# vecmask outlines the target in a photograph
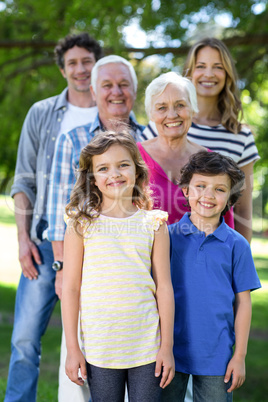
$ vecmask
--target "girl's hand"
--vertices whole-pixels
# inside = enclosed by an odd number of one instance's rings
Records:
[[[226,391],[229,393],[238,388],[244,383],[246,377],[245,374],[245,360],[246,359],[237,357],[234,355],[228,364],[224,379],[224,382],[227,383],[230,381],[232,375],[232,384],[230,388]]]
[[[170,384],[175,374],[175,366],[174,357],[172,351],[172,349],[168,349],[160,348],[159,352],[158,352],[156,360],[155,375],[157,377],[159,377],[162,370],[162,376],[160,384],[160,387],[163,388]]]
[[[55,284],[55,291],[57,295],[60,300],[62,299],[62,292],[63,276],[63,270],[61,270],[56,273]]]
[[[67,353],[67,356],[65,366],[66,375],[70,378],[69,379],[78,385],[84,385],[84,382],[87,378],[86,364],[85,359],[80,349],[76,351],[71,353]],[[81,373],[82,378],[79,375]],[[79,369],[80,369],[80,373],[79,373]]]

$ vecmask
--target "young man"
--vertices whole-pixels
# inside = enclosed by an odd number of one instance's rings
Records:
[[[232,391],[242,385],[245,380],[245,361],[251,318],[251,308],[250,291],[261,287],[255,268],[249,244],[243,236],[226,225],[222,216],[237,200],[244,182],[244,174],[232,159],[215,152],[202,151],[193,155],[187,164],[182,168],[180,184],[192,212],[185,214],[179,222],[169,226],[171,245],[171,272],[175,298],[174,351],[176,373],[172,382],[163,392],[163,402],[183,402],[189,376],[193,375],[194,400],[210,402],[232,401]],[[234,354],[232,349],[235,343]]]
[[[54,307],[58,299],[55,289],[55,271],[51,268],[53,261],[53,253],[51,245],[45,237],[44,233],[48,225],[47,220],[47,202],[48,184],[56,140],[60,133],[90,120],[89,116],[92,110],[96,114],[95,103],[89,89],[92,68],[97,60],[102,56],[102,50],[98,42],[85,33],[77,35],[68,36],[59,42],[55,49],[56,61],[63,76],[67,81],[68,86],[61,94],[36,103],[32,106],[27,115],[23,126],[20,139],[14,184],[11,191],[15,204],[15,214],[18,231],[19,257],[22,273],[16,296],[15,317],[12,338],[12,348],[5,402],[14,401],[35,401],[36,397],[41,349],[41,337],[45,332]],[[75,118],[83,108],[80,122]]]

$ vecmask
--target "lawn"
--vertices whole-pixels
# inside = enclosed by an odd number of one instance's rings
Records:
[[[252,304],[253,308],[252,325],[246,362],[247,368],[247,378],[245,384],[234,393],[234,402],[262,402],[267,401],[268,389],[268,286],[268,239],[258,235],[253,238],[252,247],[255,264],[262,284],[262,289],[252,292]],[[14,224],[14,219],[11,200],[0,196],[0,233],[1,237],[0,250],[0,366],[0,402],[4,399],[10,353],[10,341],[12,330],[13,314],[16,289],[20,272],[17,260],[16,230]],[[42,342],[42,355],[37,402],[57,402],[58,371],[60,348],[61,329],[60,322],[60,307],[58,302],[47,331]]]

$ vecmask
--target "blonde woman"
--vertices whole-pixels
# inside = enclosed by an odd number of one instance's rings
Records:
[[[237,85],[237,75],[233,60],[228,49],[223,42],[215,38],[204,38],[193,45],[188,54],[184,68],[184,75],[191,79],[196,89],[199,110],[194,116],[188,135],[189,139],[212,150],[230,157],[234,160],[245,174],[245,185],[243,194],[235,207],[235,229],[240,232],[250,243],[252,235],[252,199],[253,165],[259,158],[253,135],[248,127],[241,123],[243,113]]]

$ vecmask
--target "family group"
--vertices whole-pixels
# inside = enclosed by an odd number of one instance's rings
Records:
[[[14,183],[10,194],[14,199],[19,248],[19,259],[22,272],[16,295],[15,316],[11,344],[11,354],[5,402],[36,402],[41,352],[41,341],[56,303],[60,298],[63,326],[59,375],[58,402],[65,402],[181,402],[185,400],[197,402],[232,402],[233,392],[245,382],[245,360],[251,320],[251,291],[261,287],[251,254],[253,165],[259,158],[252,131],[243,121],[243,112],[237,85],[238,78],[231,54],[223,42],[215,38],[202,38],[189,49],[182,74],[167,72],[152,80],[145,92],[145,109],[148,119],[148,126],[139,125],[133,110],[137,92],[138,81],[132,63],[118,55],[105,56],[98,42],[86,33],[61,38],[55,49],[55,60],[68,86],[60,94],[37,102],[30,109],[23,124],[19,144]]]

